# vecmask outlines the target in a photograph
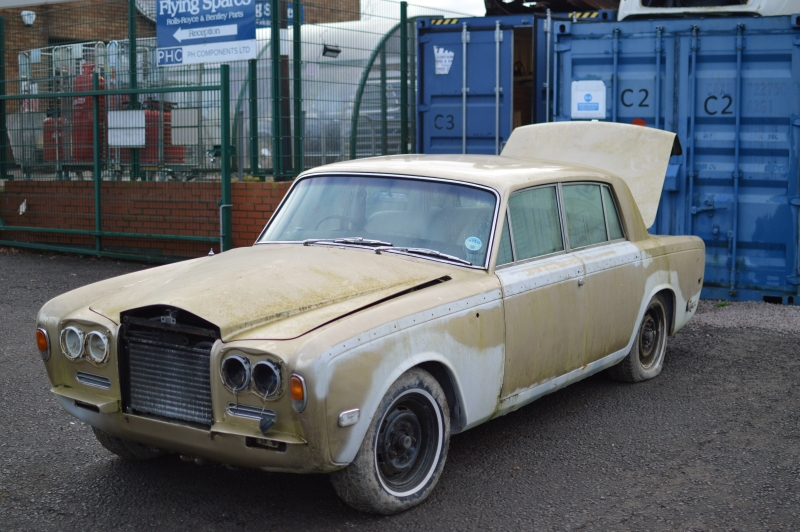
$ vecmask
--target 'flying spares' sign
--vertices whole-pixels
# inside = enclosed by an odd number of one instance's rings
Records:
[[[257,53],[255,30],[256,26],[255,15],[256,0],[157,0],[157,61],[159,66],[181,65],[211,62],[224,62],[255,58]]]

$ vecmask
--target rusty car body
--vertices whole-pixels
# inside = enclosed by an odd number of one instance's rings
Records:
[[[651,236],[646,230],[655,217],[667,163],[675,144],[675,134],[637,126],[574,122],[517,128],[501,155],[406,155],[342,162],[307,171],[298,178],[254,246],[125,275],[71,291],[46,303],[38,315],[37,340],[53,392],[65,410],[92,426],[103,446],[125,458],[145,460],[168,452],[238,466],[285,472],[330,472],[337,493],[354,508],[390,514],[420,503],[432,491],[445,461],[449,437],[511,411],[561,387],[606,369],[619,380],[640,382],[661,372],[667,336],[680,330],[694,314],[702,285],[705,252],[699,237]]]

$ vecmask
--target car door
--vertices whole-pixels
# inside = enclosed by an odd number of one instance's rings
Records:
[[[582,284],[584,273],[582,260],[566,252],[558,195],[557,184],[516,191],[509,199],[496,269],[496,273],[502,285],[506,322],[506,357],[501,398],[512,396],[521,391],[559,376],[580,366],[585,358],[586,328],[585,300]]]
[[[636,246],[626,240],[612,191],[609,185],[597,183],[565,183],[561,187],[567,242],[571,255],[582,261],[585,271],[583,293],[587,315],[586,348],[584,363],[588,364],[626,347],[633,333],[642,300],[645,280],[641,252]]]

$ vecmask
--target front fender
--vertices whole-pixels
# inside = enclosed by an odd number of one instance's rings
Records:
[[[502,301],[498,299],[487,303],[468,307],[433,320],[404,328],[398,327],[398,331],[362,344],[329,358],[323,380],[327,385],[324,393],[326,420],[330,460],[337,465],[348,465],[354,458],[388,388],[405,372],[424,363],[438,363],[448,370],[466,429],[492,417],[498,407],[504,367],[504,333]],[[339,413],[356,408],[361,409],[358,423],[348,427],[338,427]],[[470,390],[469,395],[462,394],[462,390]],[[361,336],[372,334],[369,330]]]

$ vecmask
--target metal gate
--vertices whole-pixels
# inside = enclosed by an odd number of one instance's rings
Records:
[[[228,65],[205,66],[203,74],[186,70],[178,74],[189,83],[146,76],[136,63],[147,58],[147,51],[123,49],[126,43],[114,42],[107,46],[102,43],[86,43],[35,50],[36,58],[20,55],[20,91],[7,95],[4,65],[0,66],[0,105],[13,111],[0,114],[7,118],[0,134],[11,139],[11,150],[18,169],[14,177],[4,160],[1,170],[5,185],[0,198],[0,245],[165,262],[231,249],[231,209],[230,151],[219,148],[230,145],[230,77]],[[120,58],[127,58],[128,64],[120,64]]]

